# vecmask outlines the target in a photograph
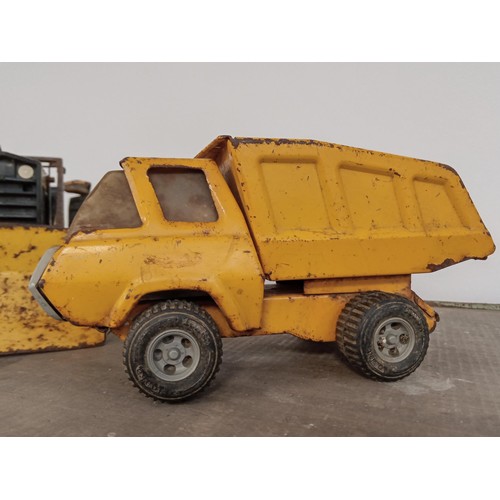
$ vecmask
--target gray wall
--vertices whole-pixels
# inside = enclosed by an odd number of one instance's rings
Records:
[[[0,144],[4,150],[20,154],[62,156],[67,168],[67,178],[88,179],[94,184],[108,170],[118,168],[118,161],[125,156],[192,157],[218,134],[266,137],[310,138],[442,162],[451,165],[459,172],[488,228],[496,241],[500,242],[499,202],[500,168],[500,64],[402,64],[354,63],[311,64],[80,64],[0,64]],[[500,303],[500,295],[497,279],[500,275],[500,257],[495,254],[486,261],[470,261],[435,273],[414,277],[414,289],[426,299]]]

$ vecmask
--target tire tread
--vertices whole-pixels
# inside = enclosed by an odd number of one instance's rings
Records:
[[[213,381],[220,368],[222,360],[223,352],[222,342],[217,325],[213,319],[204,309],[193,302],[177,299],[173,299],[157,303],[144,311],[134,319],[124,343],[122,354],[122,360],[126,374],[129,380],[143,395],[147,397],[163,403],[175,401],[176,399],[163,399],[143,390],[130,374],[127,364],[127,354],[135,334],[142,326],[155,316],[167,311],[186,313],[194,317],[202,320],[211,331],[215,340],[216,345],[216,349],[218,353],[216,365],[210,378],[204,386],[191,394],[177,399],[180,400],[186,399],[205,390]]]
[[[345,360],[355,369],[367,377],[376,380],[391,381],[395,381],[405,377],[411,373],[419,366],[423,359],[427,346],[425,348],[422,358],[411,371],[396,377],[389,378],[373,373],[368,367],[362,355],[361,341],[360,336],[360,327],[364,317],[372,309],[396,298],[399,300],[408,300],[400,296],[391,294],[384,292],[374,291],[370,292],[361,293],[352,298],[345,306],[342,311],[337,322],[336,335],[336,340],[338,348]]]

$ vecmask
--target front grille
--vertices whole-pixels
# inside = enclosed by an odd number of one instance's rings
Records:
[[[43,195],[42,178],[42,167],[41,163],[31,158],[25,158],[9,153],[4,152],[0,150],[0,223],[27,224],[44,224],[45,202]],[[23,179],[19,174],[19,168],[23,165],[33,168],[33,175],[28,179]]]

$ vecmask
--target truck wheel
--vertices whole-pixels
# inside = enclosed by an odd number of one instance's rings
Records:
[[[351,365],[366,376],[379,380],[392,381],[401,379],[412,373],[423,361],[428,347],[429,339],[428,327],[422,312],[416,305],[406,298],[396,295],[379,292],[360,293],[348,302],[341,313],[337,325],[337,343],[340,351]]]
[[[222,343],[217,326],[209,314],[195,304],[187,301],[172,300],[156,304],[142,312],[133,322],[124,345],[124,355],[123,359],[126,371],[133,384],[145,395],[160,401],[178,401],[191,397],[206,387],[215,376],[222,359]]]

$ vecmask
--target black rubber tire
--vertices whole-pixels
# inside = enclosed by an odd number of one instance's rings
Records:
[[[351,366],[366,376],[377,380],[388,381],[394,381],[399,380],[411,374],[422,362],[426,354],[429,342],[429,332],[426,320],[421,310],[411,301],[401,296],[380,292],[368,292],[359,294],[349,301],[342,311],[337,324],[336,339],[339,350]],[[379,350],[374,344],[374,337],[379,328],[384,322],[392,318],[400,318],[412,327],[414,335],[414,343],[406,358],[396,362],[391,362],[381,356]]]
[[[123,359],[126,371],[132,383],[146,396],[162,402],[171,402],[183,400],[191,397],[206,388],[214,378],[222,360],[222,343],[218,329],[211,316],[204,310],[192,302],[177,300],[169,300],[152,306],[144,311],[134,320],[124,344]],[[166,381],[155,374],[146,354],[149,346],[158,335],[169,330],[186,332],[190,337],[194,339],[199,350],[199,359],[193,372],[181,380],[173,381]]]

